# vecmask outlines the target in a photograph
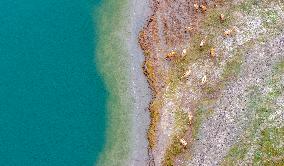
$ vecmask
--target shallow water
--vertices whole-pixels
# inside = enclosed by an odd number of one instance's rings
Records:
[[[19,165],[24,166],[92,166],[103,147],[105,140],[106,101],[107,95],[101,76],[97,73],[94,61],[94,49],[96,42],[93,19],[93,2],[86,0],[47,0],[43,1],[31,0],[0,0],[0,7],[0,78],[0,165],[11,166]]]
[[[127,0],[104,0],[94,10],[94,17],[99,37],[98,44],[96,48],[96,54],[98,55],[96,59],[98,63],[99,70],[102,74],[109,94],[107,101],[107,118],[106,143],[97,163],[100,166],[124,166],[128,163],[130,155],[130,148],[132,145],[131,135],[133,111],[133,97],[130,93],[131,87],[131,72],[130,68],[131,62],[131,58],[127,50],[125,41],[130,35],[128,31],[129,15],[129,6]]]

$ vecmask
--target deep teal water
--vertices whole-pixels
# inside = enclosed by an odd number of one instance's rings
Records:
[[[107,94],[101,78],[97,72],[94,60],[94,48],[96,44],[94,24],[92,18],[92,8],[95,3],[88,0],[0,0],[0,7],[0,166],[92,166],[104,145],[106,100]]]

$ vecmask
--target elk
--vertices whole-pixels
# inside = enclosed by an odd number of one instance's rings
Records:
[[[174,51],[172,51],[166,55],[166,59],[168,60],[172,60],[177,58],[178,57],[178,53]]]
[[[186,147],[188,143],[183,139],[180,139],[180,143],[185,147]]]
[[[202,79],[202,82],[201,83],[203,84],[207,82],[207,76],[205,74]]]
[[[224,14],[220,14],[220,21],[223,22],[225,21],[225,17]]]
[[[200,47],[203,47],[204,46],[206,42],[207,37],[206,35],[204,39],[202,39],[202,41],[200,43]]]
[[[197,3],[195,3],[194,6],[195,12],[198,12],[199,7]]]
[[[230,36],[231,36],[231,35],[233,31],[232,29],[228,29],[224,31],[224,35],[225,37]]]
[[[200,5],[201,10],[202,8],[202,12],[203,14],[207,11],[207,7],[204,5]]]
[[[211,57],[215,57],[215,48],[211,48],[210,51],[210,55]]]

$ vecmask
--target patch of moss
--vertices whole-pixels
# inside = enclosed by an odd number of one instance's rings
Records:
[[[259,1],[257,0],[246,0],[237,7],[240,9],[242,9],[240,10],[246,13],[249,14],[252,12],[254,6],[255,6],[259,5]]]
[[[174,166],[174,159],[176,156],[184,151],[185,147],[180,143],[179,138],[180,137],[176,136],[172,139],[172,142],[168,148],[165,155],[164,159],[162,163],[163,166]]]
[[[262,131],[259,139],[257,142],[257,146],[258,148],[254,155],[253,162],[254,163],[258,165],[271,165],[280,164],[280,163],[284,164],[284,146],[280,144],[283,144],[284,132],[284,128],[278,128],[274,127],[272,128],[267,128]]]
[[[177,135],[181,135],[185,133],[188,130],[190,122],[189,119],[189,115],[188,113],[181,110],[177,110],[175,113],[175,130]]]
[[[144,53],[143,53],[145,57],[149,57],[151,55],[150,51],[144,51]]]
[[[151,77],[152,80],[154,77],[154,67],[151,61],[145,61],[145,69],[147,73],[146,74],[150,77]]]
[[[202,87],[203,92],[207,95],[213,95],[214,94],[219,90],[217,86],[207,85],[203,88]]]
[[[220,8],[210,8],[208,11],[208,15],[205,16],[204,20],[201,24],[202,27],[206,29],[205,30],[209,31],[212,33],[213,33],[217,34],[221,32],[226,28],[228,28],[233,18],[232,13],[232,11],[228,11]],[[224,14],[225,18],[225,20],[221,22],[220,17],[221,14]]]
[[[264,16],[266,19],[271,21],[271,23],[274,23],[274,25],[279,18],[277,11],[273,10],[269,10],[265,12],[264,15]]]
[[[240,72],[243,57],[240,55],[236,55],[228,62],[227,63],[224,69],[222,76],[223,79],[228,79],[234,77],[236,77]]]
[[[156,100],[154,100],[150,105],[149,109],[150,113],[150,117],[151,119],[149,128],[147,134],[148,139],[149,143],[149,147],[152,149],[156,145],[157,135],[157,127],[158,123],[160,120],[160,115],[159,110],[162,104],[160,101]]]
[[[205,110],[201,108],[199,108],[195,111],[194,116],[193,122],[192,133],[192,137],[195,141],[197,139],[199,130],[201,126],[202,122],[204,118],[204,114]]]
[[[275,65],[275,69],[274,69],[276,73],[280,73],[278,74],[284,73],[284,60],[283,60],[279,62],[278,62],[276,66]]]
[[[209,109],[208,112],[207,110],[204,116],[204,118],[208,118],[212,116],[215,111],[213,109]]]
[[[271,89],[271,90],[268,94],[266,101],[270,102],[272,101],[281,95],[284,91],[284,86],[281,82],[282,76],[284,72],[284,61],[280,61],[275,65],[271,79],[271,80],[268,81],[269,86]]]
[[[261,14],[261,17],[263,21],[264,27],[268,28],[273,29],[277,27],[277,22],[279,21],[279,17],[277,11],[271,9],[269,10],[262,10],[260,14]]]
[[[230,151],[227,156],[226,156],[221,164],[221,166],[227,166],[238,165],[240,161],[244,159],[248,149],[247,146],[239,144],[235,145],[230,149]]]

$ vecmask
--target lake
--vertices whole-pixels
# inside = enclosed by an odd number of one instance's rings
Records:
[[[107,92],[94,60],[94,49],[96,45],[96,34],[93,21],[93,6],[98,3],[85,0],[46,0],[42,1],[34,0],[0,0],[0,7],[0,87],[0,165],[7,166],[92,166],[103,148],[105,140],[106,116],[106,106]]]

